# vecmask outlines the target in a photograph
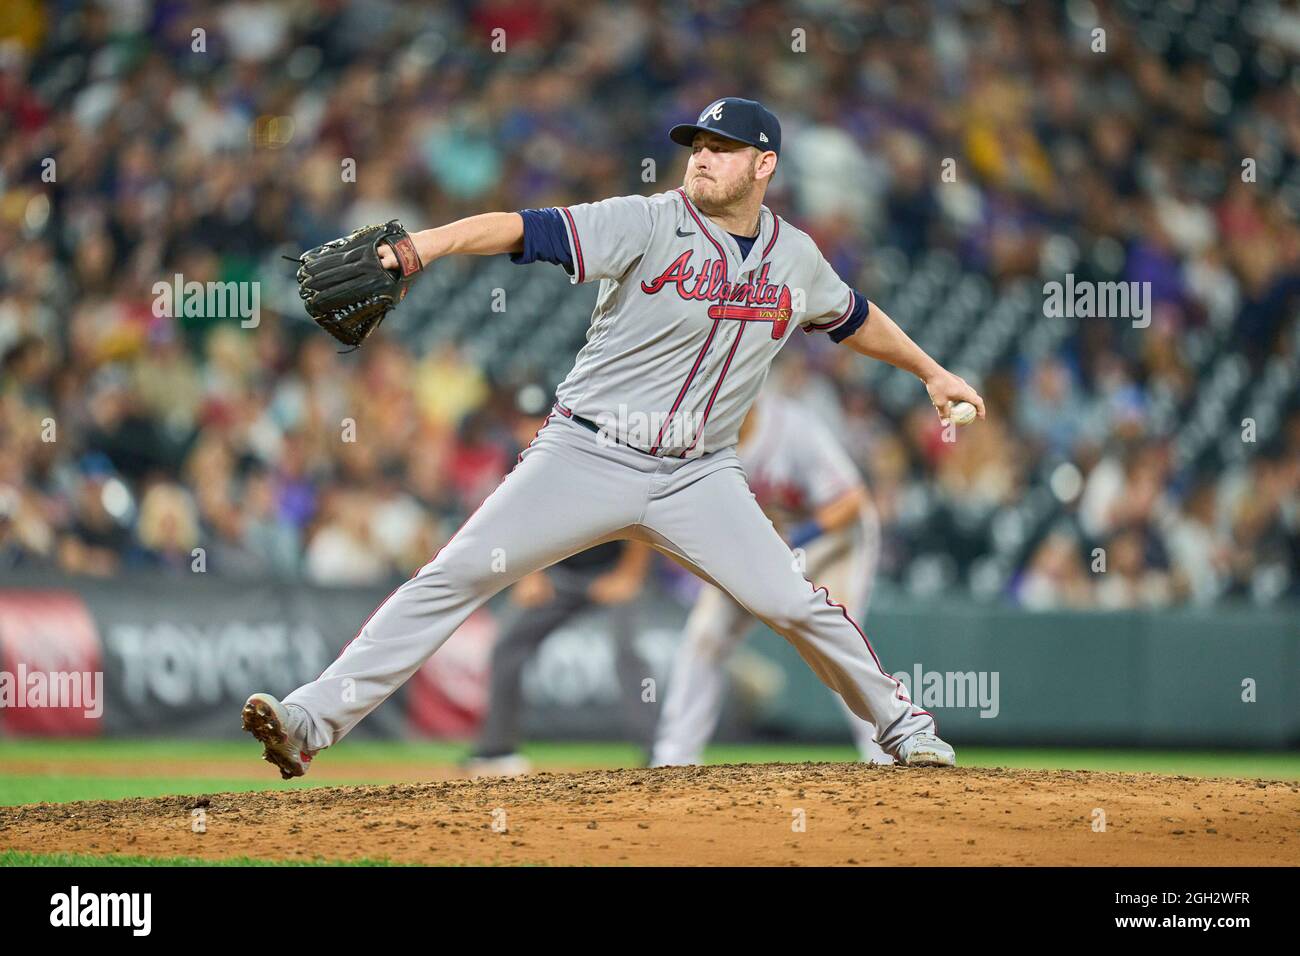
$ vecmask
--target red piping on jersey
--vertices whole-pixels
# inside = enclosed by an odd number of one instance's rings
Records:
[[[696,445],[705,430],[711,409],[719,392],[745,329],[746,322],[742,321],[732,346],[709,399],[697,434],[691,445],[679,456],[684,458]],[[760,256],[759,265],[760,267],[775,243],[779,229],[779,219],[773,213],[773,234]],[[776,319],[773,323],[773,338],[779,338]],[[723,318],[730,308],[722,306]],[[788,289],[782,296],[783,300],[788,300]],[[789,301],[783,301],[782,306],[787,305]],[[710,309],[710,314],[714,313],[714,309]]]
[[[715,318],[709,334],[701,348],[693,365],[649,453],[653,455],[657,454],[668,426],[677,412],[694,377],[715,335],[721,320]],[[684,207],[694,220],[705,236],[716,248],[723,266],[723,280],[725,284],[728,279],[728,267],[726,253],[701,220],[692,207],[684,189],[679,188],[675,190],[682,198]]]
[[[648,453],[655,456],[660,446],[666,429],[679,408],[690,385],[711,343],[722,320],[714,318],[712,327],[696,358],[695,362],[688,375],[667,417],[662,425],[654,445]]]
[[[705,429],[711,409],[727,374],[728,370],[745,330],[747,323],[742,322],[710,396],[698,431],[691,444],[679,457],[685,458],[698,442]]]
[[[373,618],[403,586],[416,578],[427,567],[435,561],[441,551],[447,547],[473,518],[492,495],[488,494],[465,520],[451,537],[435,553],[426,564],[417,569],[407,581],[395,588],[390,593],[367,617],[356,634],[345,644],[336,657],[335,661],[339,660],[353,642],[358,638]],[[502,482],[498,484],[498,489],[508,475],[513,472],[522,461],[523,453],[534,444],[541,432],[550,421],[552,416],[548,415],[539,427],[533,438],[519,455],[516,464],[507,475],[502,477]],[[324,675],[324,670],[318,678]]]
[[[568,221],[574,244],[576,255],[577,279],[578,283],[582,283],[585,279],[585,265],[579,237],[574,220],[571,213],[567,207],[561,207],[560,210],[564,215]]]
[[[724,266],[723,281],[727,282],[727,256],[721,244],[716,240],[700,218],[695,212],[683,188],[678,187],[675,191],[682,196],[684,206],[704,234],[715,247]]]
[[[811,324],[804,327],[804,331],[807,335],[814,331],[829,331],[846,321],[851,314],[854,308],[856,300],[856,294],[851,290],[849,302],[844,312],[837,318],[828,322],[819,324]]]
[[[773,233],[760,258],[760,263],[766,258],[776,241],[780,226],[780,219],[773,213]]]

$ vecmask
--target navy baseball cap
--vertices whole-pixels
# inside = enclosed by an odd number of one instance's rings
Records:
[[[735,97],[727,97],[715,101],[700,114],[696,124],[678,124],[669,131],[669,138],[680,145],[691,146],[693,138],[699,131],[708,131],[755,147],[762,151],[780,152],[781,133],[780,124],[773,113],[757,101]]]

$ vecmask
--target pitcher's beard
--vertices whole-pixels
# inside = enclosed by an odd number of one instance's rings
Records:
[[[732,206],[747,195],[752,185],[752,181],[737,180],[724,190],[720,191],[716,188],[718,184],[716,180],[703,180],[696,176],[686,187],[687,194],[695,205],[702,211],[708,214],[724,213]],[[708,195],[701,195],[700,186],[704,186],[709,189]]]

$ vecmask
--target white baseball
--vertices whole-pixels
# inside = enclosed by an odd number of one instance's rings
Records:
[[[960,426],[964,426],[969,424],[974,421],[977,416],[976,408],[969,402],[962,401],[953,404],[950,411],[949,420],[954,424]]]

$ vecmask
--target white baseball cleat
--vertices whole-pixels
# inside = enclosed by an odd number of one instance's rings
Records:
[[[911,767],[956,767],[955,751],[952,747],[936,735],[924,732],[918,732],[903,742],[898,752],[897,759],[899,765]]]
[[[278,767],[284,780],[304,776],[316,752],[305,749],[304,741],[296,739],[289,731],[291,724],[287,710],[275,697],[264,693],[250,695],[242,711],[242,725],[244,730],[252,735],[265,746],[263,758]]]

